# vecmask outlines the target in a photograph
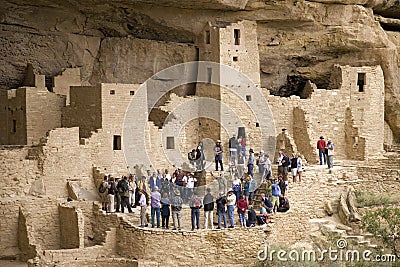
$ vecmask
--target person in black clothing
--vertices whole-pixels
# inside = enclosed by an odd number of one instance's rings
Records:
[[[257,218],[256,213],[253,208],[253,205],[250,205],[249,207],[248,214],[248,218],[246,222],[246,226],[249,227],[254,227],[257,221]]]
[[[226,204],[227,202],[225,197],[224,196],[224,192],[219,193],[219,197],[216,201],[217,206],[218,224],[218,228],[216,229],[221,229],[221,218],[223,218],[224,224],[224,228],[228,227],[227,226],[226,219]]]
[[[297,161],[298,163],[297,158],[298,160],[296,153],[293,153],[293,158],[291,160],[291,171],[293,179],[294,184],[296,182],[297,172]]]
[[[213,197],[211,194],[211,189],[209,188],[207,188],[207,193],[204,198],[203,200],[204,206],[204,214],[205,216],[204,229],[208,229],[208,219],[210,219],[211,229],[214,229],[213,221],[213,217],[214,203]]]
[[[281,195],[279,198],[279,206],[277,210],[279,212],[287,212],[290,208],[289,200],[285,196]]]
[[[170,208],[170,200],[168,197],[168,193],[163,193],[163,197],[160,202],[161,202],[161,208],[162,224],[162,228],[164,228],[168,229],[169,228],[168,224],[169,226]]]
[[[290,158],[283,152],[282,153],[283,157],[282,161],[283,173],[282,172],[283,176],[283,177],[285,181],[287,180],[288,172],[288,167],[290,166],[291,162]]]

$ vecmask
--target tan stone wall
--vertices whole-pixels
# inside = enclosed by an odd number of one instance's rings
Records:
[[[82,212],[79,208],[77,209],[73,207],[63,206],[65,205],[59,205],[58,207],[60,222],[60,241],[61,249],[80,248],[84,246],[84,222]]]
[[[67,68],[59,75],[54,77],[53,80],[54,83],[53,90],[54,93],[66,96],[66,105],[69,105],[70,101],[70,86],[80,86],[82,85],[81,81],[81,77],[80,68]]]
[[[23,145],[27,144],[26,119],[26,104],[25,95],[26,89],[22,88],[20,89],[14,89],[6,91],[0,91],[0,114],[2,119],[0,121],[0,144],[5,145]],[[16,126],[15,133],[14,130],[13,120],[15,120]]]
[[[215,266],[220,264],[229,265],[235,264],[246,265],[256,264],[257,260],[257,252],[264,244],[264,232],[262,228],[257,228],[239,229],[220,231],[209,231],[187,232],[182,233],[173,231],[145,230],[144,231],[125,222],[121,222],[120,226],[117,230],[117,236],[122,237],[117,242],[117,250],[120,255],[144,261],[160,262],[162,257],[162,266],[176,266],[177,262],[183,266],[198,266],[202,265]]]
[[[26,88],[26,117],[27,143],[28,145],[37,144],[40,142],[40,139],[46,136],[47,131],[54,129],[61,126],[61,116],[62,110],[65,105],[65,96],[57,95],[46,90],[46,88]]]
[[[40,173],[37,160],[27,159],[28,153],[29,148],[12,148],[2,147],[0,150],[0,170],[1,168],[0,183],[2,185],[0,189],[0,198],[22,196],[29,194],[33,183],[39,179]]]
[[[76,87],[72,86],[70,89],[70,106],[66,107],[63,113],[62,124],[63,127],[79,127],[79,133],[81,138],[86,138],[90,136],[91,132],[101,128],[102,124],[101,101],[101,97],[100,84],[95,86],[90,86]]]
[[[35,245],[37,249],[56,249],[60,248],[60,234],[57,201],[53,199],[43,198],[23,197],[25,198],[2,198],[0,201],[0,206],[2,213],[2,220],[0,221],[1,231],[0,236],[1,240],[0,245],[1,256],[15,256],[18,258],[21,252],[18,247],[20,246],[24,246],[24,243],[19,244],[19,240],[18,236],[19,232],[18,228],[19,214],[20,207],[24,216],[27,229],[29,229],[28,234],[28,239],[31,243],[31,245]]]

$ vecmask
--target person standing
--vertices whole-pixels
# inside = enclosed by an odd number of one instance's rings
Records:
[[[320,165],[325,164],[326,164],[326,156],[325,152],[326,148],[326,142],[323,136],[320,136],[320,138],[317,142],[317,147],[319,154]]]
[[[219,192],[223,192],[225,193],[227,189],[227,181],[222,172],[216,179],[217,179],[218,184]],[[212,173],[211,174],[212,176]]]
[[[297,167],[298,161],[297,154],[295,153],[293,153],[293,158],[291,160],[291,170],[293,181],[294,184],[296,181],[297,175],[298,175],[297,171],[298,171]]]
[[[187,183],[186,185],[187,197],[188,199],[192,197],[194,189],[195,183],[196,181],[197,183],[197,180],[193,175],[192,173],[188,173]]]
[[[248,203],[243,197],[237,201],[237,209],[239,217],[239,221],[240,221],[242,227],[247,227],[246,224],[246,212],[248,207]]]
[[[133,212],[130,206],[129,201],[129,187],[128,183],[127,176],[123,176],[123,179],[121,179],[120,186],[118,189],[121,199],[121,212],[124,213],[124,210],[125,206],[126,206],[130,214],[131,213]]]
[[[238,145],[239,147],[238,141],[235,134],[233,134],[233,135],[229,140],[229,146],[230,154],[229,163],[234,165],[237,162],[233,161],[232,162],[233,156],[235,160],[237,157],[237,153]]]
[[[190,230],[194,231],[195,227],[196,227],[198,231],[200,228],[200,209],[201,209],[203,205],[202,200],[197,194],[197,192],[194,192],[193,196],[189,203],[190,209],[191,207],[191,221],[192,229]]]
[[[115,207],[114,196],[116,192],[116,189],[114,179],[115,178],[111,177],[110,178],[108,182],[108,198],[109,196],[108,208],[107,212],[112,213],[116,212],[115,211]]]
[[[249,152],[248,165],[247,163],[248,169],[248,175],[251,175],[253,177],[254,161],[255,160],[254,157],[254,152],[252,148],[250,148]]]
[[[204,229],[208,229],[208,222],[210,218],[210,221],[211,229],[214,229],[213,219],[214,201],[213,197],[211,193],[211,189],[209,188],[207,188],[207,193],[204,197],[203,201],[204,205],[204,217],[205,215]]]
[[[168,193],[164,193],[163,196],[163,197],[160,202],[161,204],[161,210],[162,224],[162,228],[169,229],[169,225],[170,209],[170,200],[168,197]]]
[[[328,159],[328,169],[333,168],[333,163],[334,149],[334,145],[331,139],[328,139],[327,146],[328,153],[327,151]]]
[[[254,194],[257,188],[257,184],[254,178],[250,176],[251,178],[249,184],[249,199],[248,203],[252,202],[254,198]]]
[[[155,222],[154,217],[156,217],[157,224],[157,228],[161,227],[160,226],[160,211],[161,205],[160,203],[161,199],[161,195],[159,192],[159,188],[156,186],[155,186],[152,193],[151,194],[151,212],[152,228],[156,227],[155,226]]]
[[[196,151],[197,156],[199,153],[200,155],[200,156],[197,160],[197,169],[199,170],[203,170],[205,166],[205,159],[203,143],[201,140],[198,144]]]
[[[257,161],[258,171],[258,172],[262,174],[262,176],[263,176],[265,168],[265,160],[266,162],[265,154],[263,150],[261,150]]]
[[[267,154],[265,155],[264,172],[262,177],[262,181],[269,180],[271,176],[272,172],[272,168],[270,158],[269,160],[269,155]]]
[[[121,185],[122,179],[116,177],[114,182],[117,189],[115,192],[116,208],[116,212],[118,213],[120,212],[121,204],[121,191],[120,187]],[[112,175],[109,175],[109,179],[111,176]]]
[[[289,157],[282,151],[283,158],[282,159],[283,179],[285,181],[289,180],[288,179],[288,169],[291,163],[291,161]]]
[[[218,171],[218,162],[221,168],[221,171],[223,171],[223,164],[222,160],[223,148],[220,140],[217,140],[216,144],[214,148],[215,161],[216,167],[216,171]]]
[[[276,213],[277,209],[279,206],[279,198],[281,195],[282,194],[281,191],[278,181],[275,180],[273,184],[272,185],[272,204],[273,208],[272,208],[274,213]]]
[[[234,228],[234,210],[236,202],[236,197],[233,191],[229,191],[228,193],[227,202],[228,217],[229,217],[230,224],[229,228]]]
[[[108,177],[106,176],[104,176],[103,180],[100,185],[98,191],[99,191],[100,199],[101,197],[102,209],[103,211],[107,211],[107,208],[109,204],[108,187],[109,189]]]
[[[179,190],[175,190],[174,193],[176,195],[172,198],[171,205],[173,221],[173,224],[174,226],[172,230],[181,230],[181,212],[183,201],[181,197],[180,196],[180,192]]]
[[[240,179],[242,179],[244,175],[245,165],[245,159],[243,152],[244,151],[239,150],[238,154],[237,165],[237,172],[239,176]]]
[[[237,200],[238,199],[240,198],[241,190],[242,189],[241,186],[241,180],[240,180],[238,175],[236,175],[234,180],[232,182],[232,189],[234,192]]]
[[[135,196],[136,186],[137,188],[136,183],[134,175],[131,174],[130,176],[129,183],[129,203],[131,207],[135,207]]]
[[[140,197],[139,198],[139,204],[141,208],[140,219],[141,217],[141,223],[140,227],[146,227],[148,226],[146,214],[147,205],[146,201],[146,197],[143,190],[140,190],[139,193]]]
[[[302,168],[303,163],[302,162],[302,158],[300,153],[297,153],[297,173],[299,178],[299,182],[301,182],[302,172],[303,171]]]
[[[225,229],[227,227],[226,212],[226,204],[227,202],[224,196],[224,192],[220,192],[219,194],[219,198],[216,201],[217,206],[218,224],[218,228],[216,229],[221,229],[221,218],[223,218],[224,226]]]

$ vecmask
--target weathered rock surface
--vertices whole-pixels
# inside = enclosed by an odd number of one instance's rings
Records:
[[[197,59],[196,49],[186,43],[195,43],[196,37],[208,21],[235,21],[245,19],[257,21],[261,79],[262,86],[270,89],[273,94],[284,96],[295,94],[300,95],[306,81],[310,80],[320,88],[326,88],[329,83],[331,67],[335,64],[348,65],[381,65],[385,76],[386,96],[385,117],[398,140],[400,135],[399,66],[399,55],[400,7],[396,1],[371,1],[337,0],[301,1],[222,0],[181,1],[171,0],[108,1],[90,0],[82,2],[76,0],[64,1],[58,0],[50,2],[42,0],[32,2],[23,0],[1,0],[0,21],[0,87],[9,88],[21,85],[27,62],[31,62],[40,72],[50,76],[60,73],[64,67],[81,67],[83,83],[112,82],[143,82],[159,69],[183,61]]]

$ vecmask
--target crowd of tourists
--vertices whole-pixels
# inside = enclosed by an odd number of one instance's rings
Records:
[[[191,211],[191,230],[200,229],[200,217],[203,210],[204,216],[204,229],[214,229],[214,214],[218,217],[217,229],[235,227],[235,217],[239,219],[240,227],[253,227],[257,225],[263,225],[271,222],[271,215],[277,212],[287,212],[290,208],[289,200],[286,195],[290,173],[294,182],[302,182],[303,160],[299,153],[293,153],[291,158],[283,151],[279,151],[276,162],[278,171],[274,176],[272,170],[272,163],[268,154],[261,150],[256,157],[251,147],[246,155],[246,139],[241,136],[238,140],[234,134],[229,140],[229,164],[228,181],[224,173],[222,158],[224,150],[219,139],[214,146],[215,165],[215,171],[221,170],[215,178],[218,185],[218,195],[214,196],[209,187],[204,194],[197,186],[198,181],[192,172],[187,172],[178,167],[171,175],[168,169],[151,173],[148,169],[147,174],[141,177],[137,177],[133,174],[119,178],[109,175],[105,177],[99,188],[103,210],[108,213],[120,212],[124,213],[125,209],[130,213],[136,208],[140,209],[140,227],[149,227],[146,214],[147,209],[150,205],[151,217],[151,227],[179,230],[182,228],[182,205],[187,205]],[[328,167],[332,168],[333,144],[329,138],[326,144],[322,136],[317,143],[321,164],[328,163]],[[205,165],[204,151],[202,141],[197,148],[188,153],[188,158],[191,164],[195,166],[197,170],[203,170]],[[254,200],[255,191],[259,186],[254,178],[254,171],[258,171],[261,177],[260,186],[266,187],[258,202]],[[169,220],[172,215],[172,226]]]

